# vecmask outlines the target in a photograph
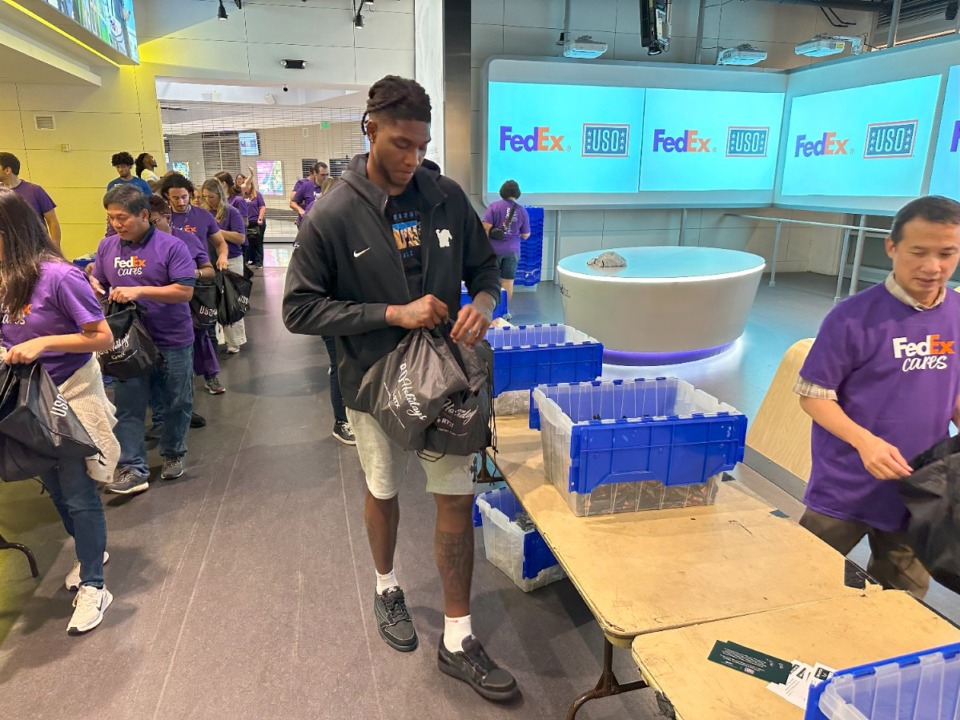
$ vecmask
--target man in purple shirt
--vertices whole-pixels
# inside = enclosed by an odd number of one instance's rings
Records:
[[[179,239],[150,225],[150,209],[147,196],[132,186],[122,185],[107,191],[103,203],[116,234],[102,239],[96,253],[92,274],[115,303],[138,303],[142,311],[143,323],[160,353],[157,363],[146,374],[127,380],[117,380],[114,384],[117,424],[114,431],[122,449],[115,480],[106,490],[120,494],[134,494],[148,490],[149,469],[144,441],[145,415],[151,388],[157,384],[162,399],[164,422],[159,447],[163,461],[161,480],[179,478],[184,472],[183,458],[187,450],[185,441],[193,404],[193,326],[189,305],[196,280],[197,267],[186,245]]]
[[[502,199],[491,204],[485,211],[482,222],[495,253],[500,267],[501,287],[507,292],[508,306],[512,298],[515,277],[520,257],[521,239],[527,239],[531,234],[528,214],[525,208],[517,202],[521,192],[517,182],[513,180],[508,180],[502,185],[499,193]],[[509,314],[504,317],[509,320]]]
[[[61,239],[61,228],[55,211],[56,205],[43,188],[36,184],[18,178],[22,164],[15,155],[7,152],[0,152],[0,184],[10,188],[26,201],[33,208],[46,224],[49,234],[54,243],[59,247]]]
[[[908,514],[895,481],[912,473],[909,460],[948,436],[950,421],[960,425],[960,295],[945,288],[960,259],[960,202],[930,195],[908,203],[896,215],[885,247],[894,269],[885,281],[842,302],[827,315],[800,373],[795,389],[805,412],[813,418],[811,475],[804,499],[807,509],[799,523],[845,555],[867,535],[872,551],[867,571],[884,586],[907,590],[922,598],[929,586],[929,577],[903,535]]]
[[[298,212],[297,226],[301,219],[309,210],[312,205],[323,193],[323,187],[329,176],[329,170],[327,164],[318,161],[311,170],[312,182],[298,182],[290,202],[290,207]]]
[[[214,216],[209,212],[190,204],[194,193],[194,187],[191,181],[178,173],[172,173],[163,179],[159,193],[172,207],[171,226],[193,234],[208,244],[208,252],[212,262],[216,257],[215,267],[221,270],[228,267],[228,247]]]

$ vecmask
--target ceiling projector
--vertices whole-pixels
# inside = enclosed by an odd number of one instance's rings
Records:
[[[845,47],[844,41],[827,38],[814,38],[795,46],[795,54],[810,57],[823,57],[838,54],[844,51]]]
[[[608,47],[606,43],[594,41],[591,36],[581,36],[575,40],[569,39],[565,39],[563,43],[563,56],[569,58],[590,59],[594,59],[600,56],[607,51]]]
[[[738,46],[740,47],[722,49],[717,57],[716,65],[732,65],[749,66],[766,60],[768,55],[766,51],[753,48],[749,46]]]

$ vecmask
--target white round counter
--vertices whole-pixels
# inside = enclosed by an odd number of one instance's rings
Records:
[[[601,341],[604,347],[604,360],[609,363],[650,365],[686,362],[718,354],[729,347],[743,332],[766,263],[762,257],[746,252],[714,248],[673,246],[599,250],[563,258],[557,266],[565,323]],[[588,266],[588,260],[608,251],[621,255],[628,263],[623,268],[596,268]]]

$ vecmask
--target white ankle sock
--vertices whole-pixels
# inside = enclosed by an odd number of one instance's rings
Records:
[[[444,632],[443,641],[447,650],[451,652],[457,652],[462,651],[462,641],[472,633],[471,615],[468,615],[463,617],[455,618],[444,616]]]
[[[384,574],[376,573],[377,582],[376,585],[377,594],[379,595],[390,588],[395,587],[399,587],[399,584],[396,578],[394,569],[389,572],[390,573]]]

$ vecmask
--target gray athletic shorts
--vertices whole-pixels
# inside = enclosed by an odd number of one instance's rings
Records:
[[[356,439],[359,457],[369,491],[375,497],[382,500],[391,499],[397,495],[406,472],[407,463],[412,451],[405,450],[388,438],[377,421],[369,414],[346,408],[346,413]],[[446,455],[434,461],[417,457],[426,475],[426,492],[443,495],[473,495],[473,470],[475,453],[468,456],[456,455]]]

